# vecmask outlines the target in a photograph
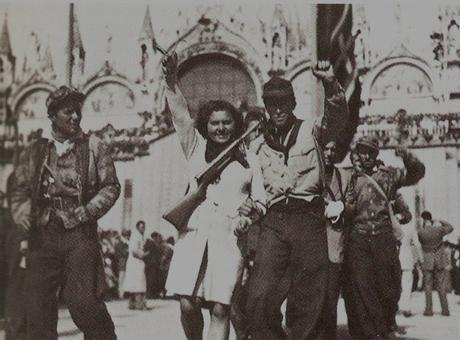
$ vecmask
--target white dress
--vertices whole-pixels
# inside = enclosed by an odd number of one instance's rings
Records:
[[[225,168],[217,182],[208,186],[206,199],[193,213],[188,224],[188,231],[180,237],[176,244],[174,253],[171,263],[166,288],[169,294],[185,295],[189,296],[193,295],[206,246],[208,247],[207,266],[203,281],[196,293],[207,301],[229,304],[242,267],[242,257],[237,244],[237,238],[234,234],[234,229],[239,220],[238,209],[250,194],[254,201],[259,202],[262,210],[266,201],[261,170],[257,156],[248,152],[246,158],[250,168],[246,168],[236,161],[232,162]],[[196,186],[194,176],[206,167],[205,157],[206,141],[190,124],[183,125],[175,124],[189,165],[191,187]]]
[[[126,266],[126,270],[124,282],[124,291],[131,293],[146,293],[146,286],[145,265],[144,261],[133,256],[133,252],[136,251],[143,250],[144,242],[144,238],[142,234],[134,227],[129,243],[129,253]]]

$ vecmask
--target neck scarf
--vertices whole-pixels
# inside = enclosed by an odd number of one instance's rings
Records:
[[[264,133],[264,137],[266,142],[271,148],[275,150],[283,153],[284,157],[284,163],[287,165],[289,155],[289,151],[291,147],[295,144],[300,127],[302,123],[302,120],[298,119],[292,114],[291,114],[286,124],[282,127],[276,127],[270,120],[267,125],[267,128]],[[292,131],[286,144],[284,143],[287,135],[292,128]]]

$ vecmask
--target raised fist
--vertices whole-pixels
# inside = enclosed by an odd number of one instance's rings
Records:
[[[333,82],[335,79],[334,71],[332,66],[328,60],[319,60],[316,64],[316,65],[312,70],[313,75],[320,80],[324,82],[329,83]]]

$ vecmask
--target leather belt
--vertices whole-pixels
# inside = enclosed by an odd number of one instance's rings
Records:
[[[53,209],[64,211],[72,210],[76,208],[80,205],[79,202],[78,197],[60,196],[53,196],[52,198],[46,199],[44,203]]]
[[[318,209],[322,209],[324,205],[322,198],[318,197],[314,198],[311,202],[301,199],[289,197],[284,199],[273,204],[269,209],[273,211],[290,213],[291,212],[297,212],[310,211],[311,208]]]
[[[362,229],[359,229],[355,228],[357,229],[352,229],[352,233],[355,233],[360,235],[371,236],[375,236],[388,233],[392,233],[392,230],[383,229],[379,229],[375,230],[375,229],[366,230]]]

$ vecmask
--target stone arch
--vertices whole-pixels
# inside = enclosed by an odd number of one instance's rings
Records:
[[[133,101],[135,100],[134,93],[135,93],[131,87],[131,83],[126,79],[120,76],[114,75],[109,75],[105,76],[102,76],[97,78],[90,81],[86,84],[84,86],[82,89],[82,93],[86,96],[87,96],[98,87],[102,86],[105,84],[117,84],[122,86],[128,89],[133,96]]]
[[[419,59],[411,57],[399,57],[389,59],[381,63],[377,66],[366,76],[362,86],[362,95],[361,97],[364,102],[369,104],[372,96],[371,93],[372,87],[379,79],[383,72],[390,69],[395,66],[404,65],[415,68],[424,74],[428,78],[432,85],[431,95],[436,94],[439,87],[438,81],[436,75],[432,69],[423,61]]]
[[[48,83],[42,82],[24,86],[12,96],[11,105],[11,107],[13,114],[16,114],[16,111],[19,104],[29,95],[34,92],[39,91],[45,91],[50,93],[56,90],[56,86],[53,85]]]
[[[179,68],[185,62],[191,58],[208,54],[221,54],[232,58],[238,61],[243,67],[250,77],[256,89],[257,105],[263,105],[262,98],[262,87],[264,82],[268,80],[269,75],[260,68],[260,61],[263,57],[244,37],[227,29],[224,24],[219,24],[216,30],[207,37],[203,39],[202,34],[204,30],[202,25],[197,24],[189,31],[168,47],[167,52],[177,51]],[[161,60],[157,66],[158,82],[162,78],[161,65]],[[156,98],[163,98],[163,89],[160,89]],[[157,106],[163,105],[161,100],[157,100]]]

